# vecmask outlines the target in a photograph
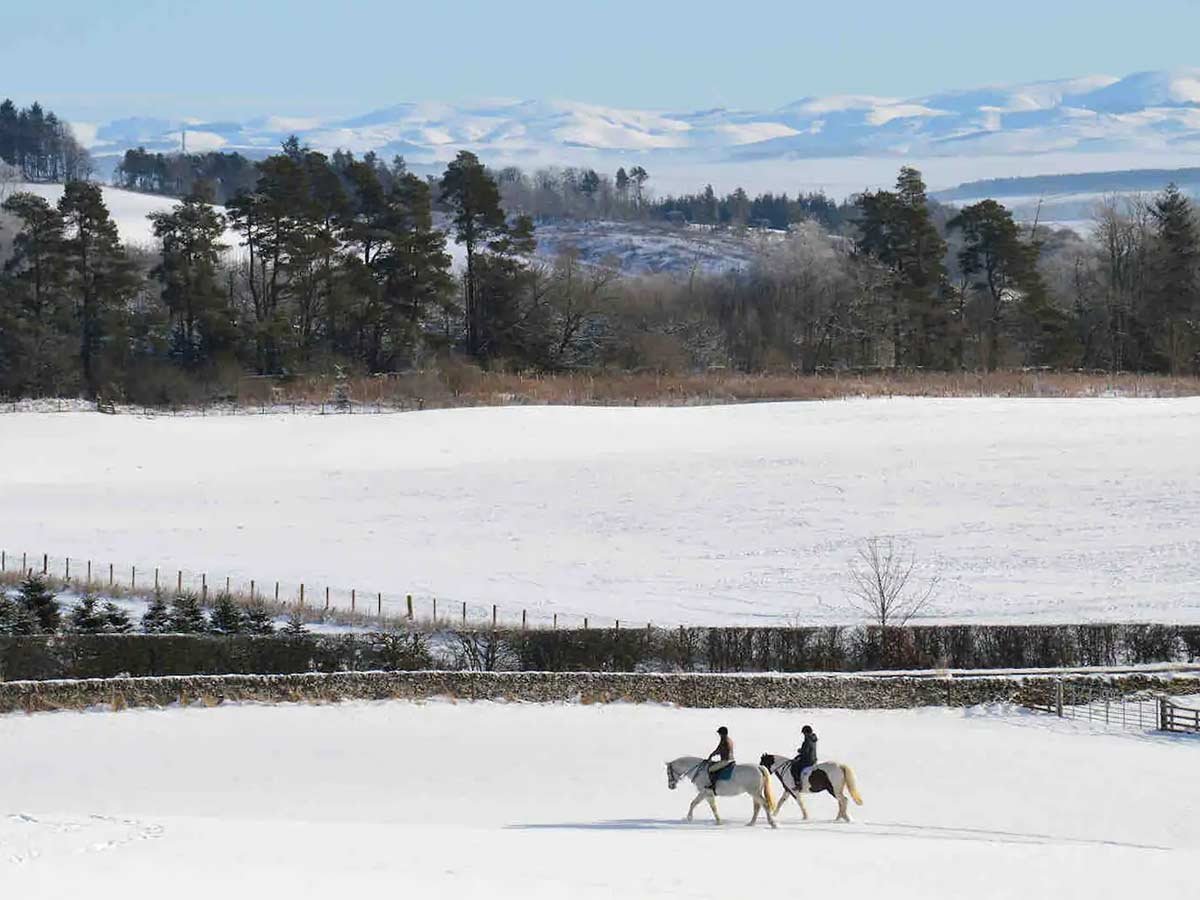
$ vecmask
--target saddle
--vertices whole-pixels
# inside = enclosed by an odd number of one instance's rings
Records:
[[[710,773],[710,777],[713,782],[726,781],[732,778],[735,763],[732,760],[728,765],[714,773]]]

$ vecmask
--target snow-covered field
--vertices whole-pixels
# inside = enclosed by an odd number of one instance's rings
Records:
[[[916,548],[920,575],[942,577],[933,613],[951,621],[1200,620],[1200,399],[973,400],[881,399],[698,408],[491,408],[389,415],[156,417],[16,413],[0,417],[0,547],[83,560],[200,571],[241,581],[308,583],[310,599],[322,585],[384,593],[390,604],[413,592],[422,611],[435,595],[452,610],[463,600],[508,618],[561,613],[634,624],[856,622],[844,596],[846,565],[858,541],[873,534],[896,534]]]
[[[1193,897],[1200,852],[1200,792],[1194,739],[1096,733],[1056,719],[1006,710],[862,712],[835,711],[689,710],[653,707],[389,703],[51,714],[0,717],[0,884],[6,897],[40,898],[185,898],[409,896],[427,898],[733,898],[801,895],[859,900],[1159,897]],[[778,830],[745,828],[751,805],[746,797],[721,800],[726,825],[716,826],[702,808],[691,825],[681,821],[693,792],[666,789],[665,759],[710,751],[717,725],[728,724],[742,762],[794,747],[806,721],[821,734],[821,756],[853,765],[865,800],[851,825],[834,825],[835,805],[827,795],[812,798],[808,824],[789,803]]]

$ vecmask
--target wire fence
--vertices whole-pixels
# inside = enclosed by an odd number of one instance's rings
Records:
[[[30,574],[41,575],[61,591],[147,598],[157,595],[193,594],[206,606],[225,593],[241,605],[263,604],[279,612],[295,612],[307,621],[325,620],[342,624],[385,627],[542,628],[613,628],[650,627],[648,622],[635,623],[558,608],[526,608],[448,600],[414,592],[381,591],[372,587],[339,587],[318,581],[300,581],[227,575],[189,568],[141,565],[96,559],[0,549],[0,581],[14,582]]]

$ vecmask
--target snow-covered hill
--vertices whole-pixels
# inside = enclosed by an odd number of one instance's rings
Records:
[[[884,399],[704,408],[502,408],[359,416],[230,416],[144,418],[77,413],[0,415],[0,458],[17,462],[0,469],[0,547],[33,553],[233,576],[235,583],[279,581],[383,592],[390,603],[412,591],[426,612],[432,596],[519,619],[521,608],[543,622],[553,613],[645,623],[825,623],[858,620],[846,604],[846,567],[858,541],[873,534],[898,534],[917,550],[924,575],[942,576],[935,614],[943,621],[1200,620],[1200,456],[1200,400]]]
[[[821,183],[852,189],[890,177],[899,160],[934,161],[935,182],[943,187],[973,177],[1071,170],[1089,170],[1144,165],[1149,158],[1181,166],[1200,148],[1200,69],[1140,73],[1121,78],[1099,76],[934,94],[915,98],[868,96],[809,97],[773,110],[631,110],[557,100],[505,100],[464,104],[404,103],[348,119],[262,117],[243,122],[208,122],[170,118],[139,118],[87,124],[94,154],[110,157],[138,144],[154,150],[178,150],[184,130],[188,148],[237,150],[256,157],[270,152],[292,132],[317,149],[402,154],[416,166],[437,166],[463,148],[476,150],[492,164],[590,164],[607,167],[638,162],[648,166],[660,185],[696,186],[709,178],[719,187],[756,183],[752,168],[774,165],[780,186]],[[978,160],[974,169],[943,164],[956,159]],[[831,160],[860,161],[850,168],[831,165]]]

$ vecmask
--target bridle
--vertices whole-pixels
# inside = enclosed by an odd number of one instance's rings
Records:
[[[676,773],[673,767],[673,762],[666,762],[668,778],[668,787],[673,790],[682,779],[692,780],[697,773],[705,766],[706,762],[702,761],[682,775]]]

